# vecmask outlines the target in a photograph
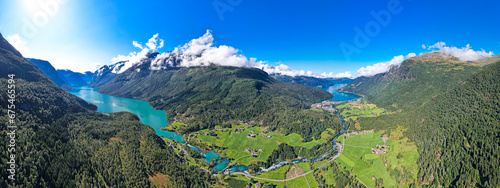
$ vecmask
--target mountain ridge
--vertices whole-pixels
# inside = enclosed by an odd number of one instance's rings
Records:
[[[376,104],[388,109],[395,110],[401,109],[405,110],[419,106],[437,95],[450,89],[474,73],[483,69],[485,65],[475,62],[467,62],[461,61],[457,58],[446,58],[435,52],[431,52],[405,60],[400,65],[391,67],[387,72],[378,74],[367,78],[360,78],[355,80],[350,84],[340,89],[340,91],[362,95]]]
[[[32,58],[27,58],[28,60],[38,66],[45,74],[51,78],[54,83],[65,90],[72,90],[74,89],[70,87],[67,81],[66,81],[60,76],[56,70],[50,63],[50,62],[44,60]]]

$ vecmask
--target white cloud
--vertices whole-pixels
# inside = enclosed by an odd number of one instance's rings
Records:
[[[416,53],[410,53],[404,58],[407,59],[417,56]]]
[[[483,49],[480,50],[482,51],[474,51],[468,43],[465,47],[459,48],[453,46],[451,47],[446,46],[446,42],[438,42],[435,44],[427,47],[428,50],[438,49],[444,57],[446,57],[451,56],[456,57],[463,61],[473,61],[478,60],[484,58],[493,56],[495,54],[491,51],[487,52]],[[423,47],[426,45],[422,45]]]
[[[133,46],[138,48],[143,49],[143,46],[136,41],[133,41]]]
[[[210,30],[207,30],[203,36],[192,40],[185,44],[176,48],[171,52],[166,52],[159,55],[152,62],[150,68],[152,70],[156,70],[167,69],[168,67],[179,66],[184,67],[201,66],[205,66],[212,64],[224,66],[247,67],[253,67],[261,69],[270,74],[279,74],[291,76],[306,76],[322,78],[337,78],[342,76],[351,77],[353,76],[349,72],[337,74],[332,73],[319,75],[311,71],[295,70],[288,66],[280,63],[278,66],[272,66],[262,61],[257,61],[256,58],[248,58],[242,54],[239,53],[239,50],[232,47],[224,45],[218,46],[214,46],[214,39]],[[183,60],[178,64],[174,60],[177,59]]]
[[[26,47],[26,42],[21,40],[19,34],[13,34],[15,35],[10,35],[6,37],[6,39],[13,47],[17,49],[20,53],[25,55],[25,53],[29,52],[29,50],[27,46]]]
[[[272,66],[267,64],[261,63],[257,63],[259,64],[255,64],[254,67],[257,68],[261,69],[269,74],[278,74],[290,76],[304,76],[315,77],[317,76],[314,72],[310,71],[298,70],[294,70],[290,67],[286,65],[282,64],[280,64],[277,66]]]
[[[409,53],[408,55],[404,56],[402,55],[396,56],[389,61],[377,63],[373,65],[365,67],[360,68],[357,72],[357,76],[371,76],[388,71],[392,65],[393,66],[398,65],[406,59],[413,57],[417,56],[416,55],[415,53]]]
[[[164,43],[164,40],[158,38],[158,34],[154,34],[153,37],[149,39],[145,46],[141,45],[137,41],[133,41],[133,46],[138,48],[142,50],[139,52],[134,52],[128,53],[130,54],[126,56],[124,55],[119,55],[116,57],[112,59],[113,64],[120,62],[126,62],[121,66],[115,66],[115,67],[112,72],[115,73],[121,73],[136,64],[147,58],[147,53],[155,51],[163,47]],[[160,43],[158,46],[158,42]]]
[[[90,69],[89,71],[93,72],[103,66],[102,65],[102,64],[95,62],[97,63],[92,63],[89,65]]]
[[[338,73],[336,74],[332,72],[328,73],[328,74],[325,72],[320,75],[321,78],[353,78],[353,76],[350,71],[347,71],[343,73]]]
[[[243,55],[239,54],[239,50],[229,46],[223,45],[217,47],[213,46],[213,36],[208,29],[205,34],[201,38],[193,39],[188,43],[182,46],[175,48],[174,52],[182,54],[183,58],[180,66],[186,67],[207,65],[211,63],[214,64],[224,66],[251,67],[250,61]]]

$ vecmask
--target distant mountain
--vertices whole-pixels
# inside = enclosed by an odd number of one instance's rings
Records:
[[[66,92],[55,84],[39,67],[27,60],[0,35],[0,89],[0,93],[6,94],[8,90],[15,89],[15,101],[9,100],[8,95],[0,95],[0,106],[2,125],[7,125],[9,118],[7,114],[8,106],[14,104],[15,120],[17,129],[11,129],[6,126],[0,126],[0,143],[2,164],[0,162],[0,187],[156,187],[148,178],[155,176],[165,179],[170,187],[208,187],[208,182],[213,178],[197,168],[184,165],[175,152],[159,137],[155,133],[151,127],[141,124],[135,115],[128,113],[122,113],[104,114],[96,112],[97,107],[73,95]],[[15,180],[8,179],[11,174],[8,170],[11,166],[7,161],[11,159],[11,154],[15,156]],[[12,130],[15,130],[15,152],[8,151],[10,140],[2,138],[9,138]],[[14,83],[8,81],[8,74],[15,74]],[[16,88],[8,88],[9,84],[14,84]]]
[[[94,75],[91,82],[90,81],[89,86],[97,88],[99,88],[103,86],[107,83],[114,79],[118,74],[113,72],[114,68],[119,64],[115,64],[111,65],[105,65],[99,68]]]
[[[272,77],[277,80],[287,83],[297,83],[304,84],[308,86],[319,88],[326,88],[331,86],[335,84],[347,84],[349,83],[353,80],[349,78],[320,78],[304,76],[291,76],[279,74],[271,74]]]
[[[76,72],[81,75],[79,76],[84,80],[86,84],[90,84],[90,83],[92,80],[95,73],[96,72],[87,71],[83,73]]]
[[[67,82],[64,81],[57,72],[55,68],[50,64],[50,62],[43,60],[31,58],[27,58],[28,60],[38,66],[45,74],[51,78],[54,83],[60,87],[65,90],[71,90],[74,89],[70,87]]]
[[[431,52],[406,60],[398,66],[392,67],[388,72],[375,75],[369,78],[358,78],[346,87],[340,89],[340,91],[349,92],[365,96],[369,100],[385,108],[392,109],[407,109],[417,107],[431,100],[431,99],[463,82],[463,81],[474,73],[483,69],[485,65],[490,64],[491,61],[483,63],[475,62],[465,62],[461,61],[457,58],[446,58],[441,56],[440,52]]]
[[[258,125],[280,128],[284,133],[297,132],[306,140],[310,140],[313,136],[318,139],[325,127],[333,127],[340,129],[340,119],[308,110],[311,104],[333,98],[331,94],[326,91],[295,83],[284,83],[274,79],[261,69],[251,68],[215,66],[191,67],[171,67],[159,70],[151,70],[151,61],[153,57],[136,64],[120,74],[114,73],[115,68],[119,67],[122,63],[109,66],[105,66],[98,70],[90,86],[100,88],[99,92],[117,96],[144,100],[149,101],[154,108],[166,111],[169,122],[181,121],[186,123],[190,126],[184,131],[188,132],[211,127],[230,122],[246,122]],[[303,123],[295,123],[299,120]]]
[[[57,70],[58,74],[70,85],[76,87],[81,86],[85,86],[89,84],[81,77],[84,75],[84,74],[71,71],[72,70],[64,69],[61,69]]]
[[[345,77],[346,78],[323,78],[333,84],[348,84],[352,82],[353,80],[353,79]]]

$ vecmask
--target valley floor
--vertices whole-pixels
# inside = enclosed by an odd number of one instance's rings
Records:
[[[251,172],[215,173],[222,179],[222,183],[234,187],[251,183],[272,184],[278,187],[316,187],[320,185],[324,187],[343,185],[344,180],[339,176],[339,172],[347,177],[354,178],[358,185],[369,187],[404,187],[416,182],[418,169],[417,163],[418,155],[416,144],[403,136],[403,128],[392,130],[355,130],[359,128],[355,126],[350,128],[347,132],[335,141],[340,144],[338,154],[322,161],[314,162],[305,162],[286,165],[274,170],[251,176]],[[250,126],[243,124],[224,128],[218,125],[213,129],[206,129],[191,133],[185,136],[190,143],[205,151],[213,150],[221,154],[221,157],[226,157],[232,159],[228,167],[235,165],[250,165],[265,162],[272,152],[281,143],[309,148],[321,144],[334,137],[335,133],[331,128],[322,132],[321,139],[308,142],[302,142],[303,138],[295,133],[286,136],[278,132],[269,130],[265,127]],[[358,117],[373,117],[390,113],[386,110],[362,100],[351,102],[336,106],[344,116],[347,122],[356,125]],[[207,171],[211,171],[211,166],[202,159],[192,159],[187,152],[181,151],[179,144],[165,139],[176,151],[184,153],[188,164],[199,166]],[[167,129],[172,130],[185,125],[174,123]]]

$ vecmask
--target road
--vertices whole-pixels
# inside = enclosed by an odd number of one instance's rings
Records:
[[[184,153],[192,163],[196,166],[198,166],[198,167],[206,172],[210,172],[210,171],[202,167],[197,165],[195,161],[191,158],[187,152],[187,150],[186,152],[182,146],[179,146],[179,147]]]
[[[282,180],[273,179],[258,177],[246,173],[240,172],[235,172],[230,174],[237,174],[246,176],[248,178],[258,179],[270,181],[281,182],[289,181],[295,179],[299,177],[305,176],[313,172],[315,170],[312,170],[308,172],[295,177]],[[331,158],[328,162],[322,165],[315,169],[320,169],[322,168],[333,161],[334,160],[343,152],[343,145],[339,145],[338,147],[339,151],[336,155]]]

